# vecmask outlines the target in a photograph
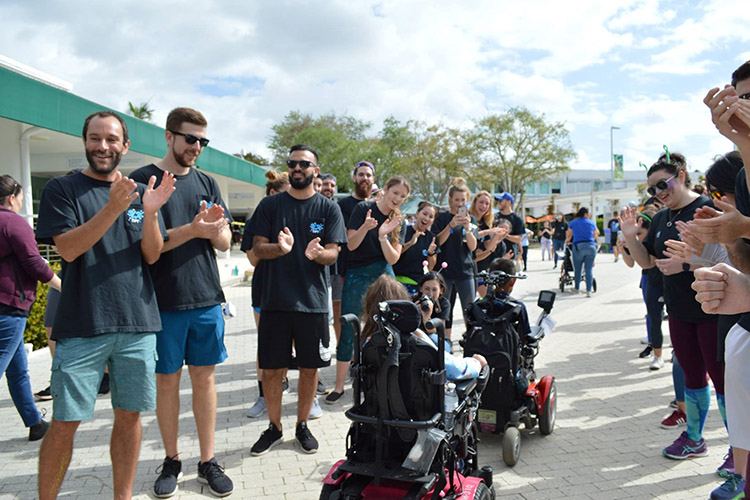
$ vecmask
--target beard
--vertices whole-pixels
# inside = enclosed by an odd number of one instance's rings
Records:
[[[309,176],[305,176],[302,180],[295,178],[293,174],[289,176],[290,184],[292,188],[300,190],[304,189],[308,186],[313,182],[314,175],[313,171]]]
[[[119,152],[114,152],[109,164],[103,167],[99,167],[95,159],[92,151],[86,150],[85,153],[86,158],[89,165],[93,171],[99,174],[108,174],[112,172],[119,164],[123,155]]]
[[[181,166],[185,168],[190,168],[196,163],[197,157],[194,158],[188,155],[186,151],[179,155],[173,145],[172,152],[173,156],[176,162]]]
[[[371,195],[372,183],[367,181],[362,181],[359,183],[355,184],[354,189],[355,193],[359,198],[364,199],[368,199]]]

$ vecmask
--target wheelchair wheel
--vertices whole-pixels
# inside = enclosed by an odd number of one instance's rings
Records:
[[[592,283],[592,291],[595,293],[597,290],[597,283],[595,278],[593,278]]]
[[[553,432],[556,419],[556,410],[557,402],[556,385],[554,380],[551,385],[549,394],[544,404],[542,413],[539,420],[539,424],[540,432],[544,435],[548,435]]]
[[[564,293],[565,285],[565,281],[564,277],[561,277],[559,281],[559,289],[561,293]]]
[[[473,500],[491,500],[495,497],[489,487],[487,487],[486,483],[482,482],[478,486],[474,493]]]
[[[515,466],[520,456],[521,442],[521,435],[519,429],[510,425],[505,431],[502,441],[502,447],[503,461],[509,466]]]

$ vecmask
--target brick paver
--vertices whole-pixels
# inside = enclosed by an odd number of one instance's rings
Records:
[[[720,480],[714,473],[729,444],[714,403],[704,432],[711,454],[706,458],[675,462],[661,457],[661,449],[677,437],[680,431],[665,431],[657,425],[668,412],[667,404],[673,397],[669,364],[657,373],[648,371],[648,360],[638,359],[639,339],[645,335],[644,308],[638,287],[639,271],[612,262],[612,255],[599,255],[595,271],[600,290],[591,298],[560,294],[552,314],[557,323],[554,333],[543,340],[536,367],[539,375],[551,374],[557,376],[558,418],[553,435],[541,436],[537,430],[523,431],[521,459],[513,469],[503,465],[500,436],[483,434],[479,451],[481,464],[493,466],[497,497],[503,499],[662,499],[706,498]],[[229,359],[215,370],[219,396],[216,441],[217,458],[236,485],[232,498],[255,499],[318,499],[322,478],[333,463],[343,457],[348,422],[343,415],[344,404],[322,405],[324,416],[309,425],[320,442],[319,454],[303,455],[294,440],[296,391],[284,396],[283,415],[286,442],[264,457],[251,457],[248,450],[267,425],[267,419],[249,419],[244,414],[258,394],[255,379],[256,330],[249,306],[250,288],[244,284],[226,288],[228,299],[237,305],[239,316],[228,321],[226,341]],[[113,417],[108,397],[98,398],[94,420],[82,423],[77,434],[74,456],[59,498],[73,500],[112,498],[108,445]],[[3,383],[0,389],[0,419],[5,422],[0,440],[0,500],[35,498],[37,443],[30,443]],[[190,408],[190,383],[186,373],[183,378],[179,442],[184,472],[177,500],[213,498],[196,480],[199,454],[195,427]],[[134,499],[152,499],[151,487],[164,454],[154,413],[143,414],[143,441],[134,490]],[[533,321],[539,312],[535,304],[538,289],[556,289],[558,272],[546,261],[541,263],[539,250],[530,250],[529,279],[518,283],[516,296],[526,301]],[[45,387],[49,372],[49,355],[46,349],[30,355],[30,370],[34,391]],[[324,382],[331,388],[334,380],[333,367],[321,371]],[[293,390],[296,386],[296,372],[290,372]],[[38,405],[51,412],[51,402]]]

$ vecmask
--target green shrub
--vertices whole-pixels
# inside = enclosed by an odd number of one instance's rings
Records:
[[[37,284],[36,299],[31,309],[26,325],[24,333],[24,342],[33,344],[34,351],[48,345],[46,333],[44,326],[44,318],[47,302],[47,293],[49,289],[48,285],[39,282]],[[50,266],[57,274],[61,267],[59,263],[51,263]]]

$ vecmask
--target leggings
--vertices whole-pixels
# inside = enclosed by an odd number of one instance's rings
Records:
[[[551,238],[542,238],[540,239],[542,254],[542,260],[545,260],[545,253],[547,256],[548,260],[552,260],[552,242]]]
[[[451,312],[449,318],[446,322],[446,328],[451,328],[456,295],[457,294],[460,298],[464,320],[466,323],[465,309],[469,307],[474,300],[476,293],[475,281],[473,276],[469,277],[454,279],[445,278],[446,286],[446,295],[450,296]]]
[[[674,318],[674,314],[670,314],[668,319],[672,344],[685,375],[685,388],[693,390],[702,389],[708,385],[706,373],[710,376],[717,394],[724,396],[724,365],[717,360],[717,322],[695,323],[687,322]]]
[[[663,289],[648,282],[647,275],[643,275],[645,287],[643,288],[645,301],[647,310],[648,332],[650,342],[653,348],[658,349],[662,348],[663,344],[662,319],[664,303],[659,300],[663,295]]]

